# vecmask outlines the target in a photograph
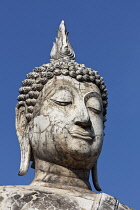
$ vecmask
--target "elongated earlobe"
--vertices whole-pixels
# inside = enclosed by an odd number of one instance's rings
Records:
[[[30,161],[31,150],[28,138],[26,137],[27,136],[23,137],[20,144],[21,156],[20,169],[18,175],[22,176],[26,174],[28,170]]]
[[[96,162],[93,168],[92,169],[92,179],[94,186],[97,191],[102,191],[102,190],[99,185],[98,180],[97,167],[97,161],[99,160],[96,160]]]
[[[16,108],[16,130],[18,138],[18,139],[20,146],[21,154],[21,158],[20,169],[18,175],[22,176],[26,174],[28,170],[30,161],[31,153],[31,147],[30,147],[28,131],[27,120],[25,114],[25,106],[21,106]]]

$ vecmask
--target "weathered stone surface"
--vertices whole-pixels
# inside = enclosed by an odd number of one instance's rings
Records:
[[[48,209],[49,210],[53,209],[54,210],[88,210],[131,210],[130,208],[121,204],[113,197],[103,193],[97,194],[94,193],[90,191],[86,191],[83,193],[76,191],[67,190],[50,188],[46,187],[21,186],[4,186],[0,188],[1,200],[0,205],[0,209],[3,210],[42,210]]]
[[[68,39],[67,32],[63,21],[61,22],[57,37],[51,52],[51,59],[49,64],[44,64],[39,67],[35,67],[31,73],[27,74],[26,79],[22,82],[22,86],[19,90],[20,94],[18,97],[19,102],[16,107],[16,129],[21,151],[21,162],[19,175],[23,175],[27,173],[30,162],[32,160],[32,166],[35,170],[35,178],[29,186],[6,186],[0,187],[0,210],[46,210],[117,210],[129,210],[130,208],[119,203],[117,199],[104,193],[97,194],[91,191],[89,180],[89,174],[91,169],[93,182],[96,190],[101,191],[98,181],[97,172],[97,161],[102,148],[104,133],[104,123],[106,120],[107,94],[107,89],[102,77],[94,69],[86,68],[84,64],[79,64],[75,62],[75,55]]]

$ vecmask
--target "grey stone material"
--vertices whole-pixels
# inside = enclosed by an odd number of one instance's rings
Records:
[[[132,210],[132,209],[119,203],[117,199],[104,193],[101,193],[97,194],[87,190],[88,191],[81,192],[80,189],[78,190],[73,191],[69,190],[59,189],[44,187],[38,186],[40,187],[30,186],[2,186],[4,187],[0,187],[0,195],[1,193],[0,201],[1,199],[0,205],[0,209],[9,210],[46,210],[44,209],[63,210],[65,209],[70,210]]]
[[[62,21],[59,28],[57,37],[50,54],[51,58],[49,64],[44,64],[39,67],[35,67],[32,72],[26,75],[26,79],[22,82],[22,86],[19,90],[18,103],[16,107],[16,129],[21,151],[21,161],[19,175],[21,176],[26,174],[28,170],[31,160],[32,166],[35,170],[35,174],[34,179],[29,186],[0,186],[0,210],[57,210],[129,210],[130,208],[122,204],[115,198],[104,193],[95,193],[91,191],[89,180],[90,169],[92,172],[92,178],[94,186],[97,191],[101,191],[98,181],[97,170],[97,162],[102,148],[107,108],[107,90],[103,78],[94,70],[90,68],[86,68],[84,64],[78,64],[75,60],[75,54],[68,39],[68,33],[65,26],[64,21]]]

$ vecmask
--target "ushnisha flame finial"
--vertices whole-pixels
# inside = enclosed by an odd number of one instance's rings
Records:
[[[65,23],[62,19],[62,21],[59,27],[58,34],[58,38],[57,36],[56,41],[57,42],[53,43],[53,46],[50,54],[51,60],[57,60],[63,58],[69,60],[75,60],[75,54],[72,47],[71,48],[70,41],[68,39],[68,33],[66,29]]]

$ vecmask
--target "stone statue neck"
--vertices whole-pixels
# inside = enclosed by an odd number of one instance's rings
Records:
[[[66,168],[62,166],[47,162],[42,160],[36,159],[35,166],[35,176],[33,181],[30,185],[48,187],[55,188],[71,190],[71,189],[76,190],[80,189],[78,190],[91,190],[91,187],[89,183],[89,170],[82,170],[76,169]]]

